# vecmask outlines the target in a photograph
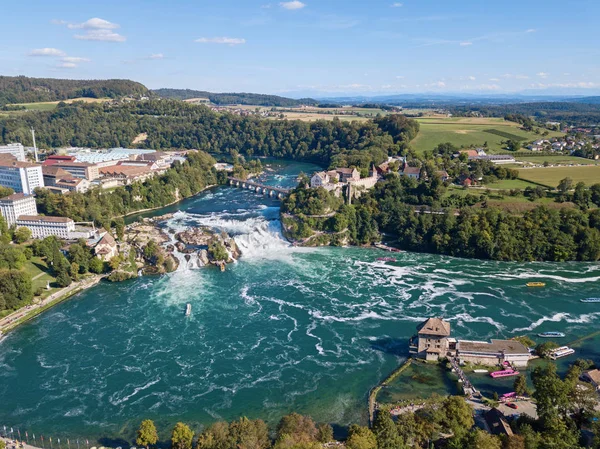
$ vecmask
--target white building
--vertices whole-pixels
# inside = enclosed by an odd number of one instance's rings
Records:
[[[75,231],[75,224],[73,220],[69,218],[63,217],[39,216],[21,215],[16,222],[17,227],[26,227],[31,230],[33,238],[41,239],[53,235],[63,239],[67,239],[71,238],[71,234]]]
[[[25,162],[6,159],[0,159],[0,185],[11,188],[17,193],[32,194],[35,188],[44,187],[44,183],[41,165]]]
[[[35,200],[33,196],[20,193],[15,193],[17,194],[10,195],[4,198],[0,199],[0,212],[7,223],[9,227],[15,224],[19,216],[24,215],[33,216],[37,216],[37,209]]]
[[[25,149],[21,143],[11,143],[0,147],[0,154],[8,154],[13,156],[19,161],[25,161]]]

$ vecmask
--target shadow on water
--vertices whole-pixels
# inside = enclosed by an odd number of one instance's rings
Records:
[[[371,349],[383,352],[389,354],[397,356],[408,357],[409,355],[408,347],[406,339],[382,338],[370,342]]]

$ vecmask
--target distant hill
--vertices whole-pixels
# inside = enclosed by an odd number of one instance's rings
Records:
[[[162,98],[185,100],[195,98],[207,98],[213,103],[219,105],[234,104],[264,106],[289,107],[304,105],[315,105],[319,103],[315,100],[310,98],[298,99],[293,99],[274,95],[270,95],[249,93],[213,93],[205,91],[200,91],[188,89],[179,89],[164,88],[152,90],[153,93]]]
[[[0,76],[0,105],[15,103],[24,103],[65,100],[82,97],[95,98],[101,98],[105,97],[114,98],[129,96],[136,96],[149,95],[149,91],[143,84],[129,80],[114,79],[108,80],[77,80],[42,78],[33,78],[22,76],[12,77]]]

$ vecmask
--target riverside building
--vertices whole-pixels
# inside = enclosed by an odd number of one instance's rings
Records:
[[[462,340],[451,337],[451,328],[450,323],[440,318],[430,318],[417,327],[417,335],[412,337],[410,343],[410,354],[428,361],[438,361],[445,358],[457,358],[460,364],[471,363],[491,366],[502,365],[505,361],[516,367],[526,367],[530,357],[530,351],[521,343],[514,340],[507,340],[493,339],[489,342],[481,341]]]

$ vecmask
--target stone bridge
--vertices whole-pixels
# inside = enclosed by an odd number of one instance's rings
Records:
[[[228,181],[229,185],[254,191],[257,193],[274,197],[281,199],[289,193],[290,189],[285,189],[283,188],[270,186],[247,180],[243,180],[236,178],[232,177],[228,177]]]

